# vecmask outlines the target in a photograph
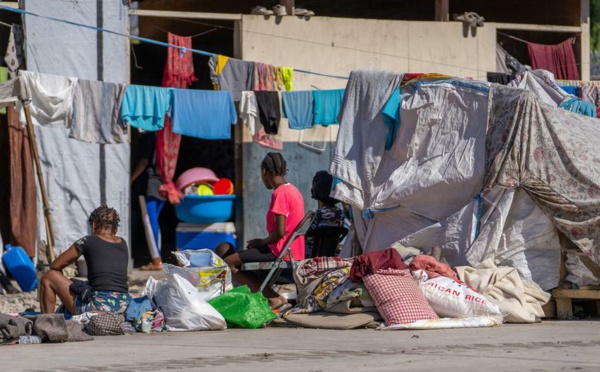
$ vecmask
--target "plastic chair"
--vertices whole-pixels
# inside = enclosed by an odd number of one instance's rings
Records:
[[[336,255],[338,246],[341,240],[347,235],[348,231],[347,227],[329,226],[325,226],[314,229],[306,234],[306,238],[312,238],[313,242],[312,246],[312,250],[309,258],[322,257],[332,257]]]
[[[272,285],[279,277],[283,269],[296,269],[296,263],[293,258],[291,250],[291,245],[298,236],[304,235],[309,228],[316,214],[315,210],[309,210],[296,227],[286,242],[282,251],[277,259],[272,262],[251,262],[243,264],[241,268],[242,271],[270,270],[267,276],[261,286],[259,292],[261,292],[268,286]],[[286,254],[289,258],[289,261],[285,261]]]

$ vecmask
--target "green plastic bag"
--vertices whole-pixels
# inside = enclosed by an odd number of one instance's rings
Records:
[[[277,315],[272,312],[267,300],[262,293],[252,293],[248,287],[244,285],[228,291],[223,294],[208,301],[210,305],[220,313],[226,321],[228,327],[237,327],[255,329],[260,327],[267,322],[277,318]]]

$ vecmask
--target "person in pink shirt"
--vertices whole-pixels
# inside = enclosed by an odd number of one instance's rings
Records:
[[[286,161],[280,153],[269,152],[263,160],[261,167],[262,180],[266,188],[273,191],[266,218],[266,229],[268,234],[267,238],[258,238],[248,241],[246,249],[236,253],[233,247],[228,243],[222,243],[215,249],[216,253],[224,259],[231,269],[233,277],[239,283],[248,285],[253,292],[259,291],[261,282],[257,277],[250,273],[239,271],[240,266],[246,262],[268,262],[273,261],[279,256],[293,231],[304,216],[304,203],[302,195],[294,185],[286,182],[285,177],[287,173]],[[287,300],[270,288],[266,288],[263,293],[268,298],[271,308],[283,310],[282,306],[287,305]],[[294,260],[303,260],[305,255],[305,246],[304,235],[295,239],[291,246],[291,250]]]

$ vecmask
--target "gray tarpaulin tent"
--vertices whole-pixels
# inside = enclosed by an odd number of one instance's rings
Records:
[[[356,71],[351,74],[340,116],[340,130],[330,171],[338,180],[330,195],[353,206],[357,236],[365,252],[384,249],[396,242],[428,251],[439,245],[448,260],[454,265],[467,264],[474,266],[491,257],[496,264],[516,267],[525,280],[539,284],[545,290],[558,285],[560,258],[559,231],[578,247],[581,254],[600,264],[600,156],[596,156],[600,141],[600,122],[544,103],[534,94],[525,90],[460,79],[424,80],[403,86],[400,97],[399,128],[391,149],[385,150],[384,145],[389,128],[381,113],[390,95],[389,85],[397,85],[397,78],[392,73]]]

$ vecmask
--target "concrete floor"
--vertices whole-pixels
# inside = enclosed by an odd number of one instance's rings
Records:
[[[600,321],[547,321],[541,324],[525,325],[505,325],[496,328],[428,331],[391,331],[361,330],[343,331],[279,328],[252,330],[233,329],[222,331],[183,333],[165,333],[153,335],[137,334],[128,336],[96,337],[95,341],[80,343],[0,346],[0,371],[64,372],[95,371],[257,371],[272,370],[295,371],[437,371],[441,372],[458,371],[600,371]]]

